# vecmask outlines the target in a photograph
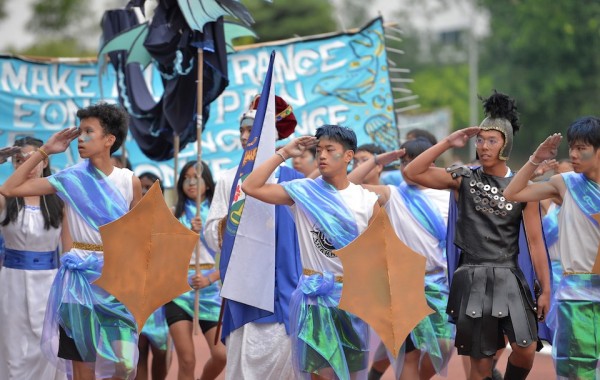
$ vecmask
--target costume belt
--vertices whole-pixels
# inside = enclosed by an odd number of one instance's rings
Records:
[[[49,270],[58,268],[58,251],[46,251],[42,252],[32,251],[25,251],[6,248],[5,251],[5,257],[3,266],[7,268],[23,270]]]
[[[596,274],[592,272],[578,271],[564,271],[563,274],[563,276],[579,275],[583,275]]]
[[[103,246],[100,244],[96,244],[77,242],[73,242],[72,244],[72,248],[76,249],[80,249],[90,251],[103,252]]]
[[[517,268],[518,266],[518,255],[515,255],[507,257],[497,258],[484,258],[473,255],[464,252],[461,256],[461,266],[487,266],[494,267]]]
[[[307,276],[316,275],[314,274],[321,275],[322,277],[323,273],[322,272],[316,271],[311,269],[303,268],[303,274]],[[335,282],[342,283],[343,283],[343,276],[335,276]]]
[[[443,268],[439,268],[439,267],[429,271],[426,271],[425,275],[432,275],[441,274],[445,272],[445,269]]]
[[[200,264],[199,267],[200,270],[206,270],[213,269],[215,266],[215,264],[210,264],[206,263],[204,264]],[[196,268],[196,266],[194,264],[190,264],[189,266],[189,270],[195,270]]]

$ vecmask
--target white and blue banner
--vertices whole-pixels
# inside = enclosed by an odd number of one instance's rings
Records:
[[[357,33],[344,33],[318,38],[310,38],[243,50],[228,55],[228,69],[230,84],[219,98],[211,104],[210,117],[205,126],[202,138],[202,155],[217,178],[221,171],[237,165],[243,152],[239,139],[239,122],[254,96],[260,92],[272,50],[277,53],[273,76],[276,94],[282,97],[293,107],[298,123],[294,136],[312,134],[322,124],[339,124],[353,128],[357,134],[359,144],[374,142],[388,149],[398,148],[398,131],[394,114],[392,93],[389,78],[382,20],[378,18]],[[76,109],[98,101],[116,102],[116,76],[110,65],[99,83],[97,62],[33,62],[11,57],[0,57],[0,147],[11,145],[17,137],[30,134],[45,140],[56,131],[76,124]],[[144,157],[130,136],[125,147],[137,175],[148,170],[160,176],[167,187],[173,184],[173,161],[155,162]],[[76,143],[63,155],[52,156],[52,169],[59,170],[78,161]],[[180,165],[196,157],[196,143],[191,143],[180,154]],[[160,80],[151,69],[147,75],[156,93],[160,96]],[[9,163],[0,166],[0,182],[12,171]]]

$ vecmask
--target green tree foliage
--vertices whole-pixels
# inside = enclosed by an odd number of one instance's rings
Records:
[[[5,8],[6,0],[0,0],[0,20],[6,17],[7,16]]]
[[[600,96],[600,2],[591,0],[574,1],[570,0],[554,0],[550,2],[542,0],[513,1],[481,0],[481,5],[488,9],[491,15],[491,34],[484,44],[480,72],[491,76],[496,88],[517,98],[523,126],[514,148],[528,152],[540,141],[552,132],[565,132],[568,125],[578,117],[591,114],[598,115],[598,100]],[[560,155],[564,156],[566,151],[564,143]]]
[[[249,10],[256,22],[252,27],[255,32],[260,38],[258,42],[265,42],[291,38],[297,36],[308,36],[323,33],[337,31],[338,29],[337,23],[333,17],[334,11],[331,5],[328,1],[320,0],[276,0],[272,3],[268,3],[263,0],[243,0],[242,2]]]
[[[339,19],[342,23],[344,28],[348,29],[361,27],[371,20],[368,10],[370,5],[369,2],[362,0],[341,0],[341,5],[338,9],[338,15]]]
[[[82,0],[34,0],[31,5],[33,13],[27,25],[36,37],[35,43],[22,50],[9,49],[14,54],[19,54],[44,57],[78,57],[87,56],[92,57],[96,55],[95,49],[89,49],[81,39],[91,35],[100,35],[99,15],[89,11],[90,5]]]
[[[46,57],[89,57],[93,58],[97,55],[97,51],[86,48],[73,39],[67,38],[63,39],[54,39],[42,41],[36,43],[23,50],[17,51],[11,51],[11,53],[31,56]]]
[[[70,26],[77,24],[83,18],[86,13],[86,2],[81,0],[37,0],[32,4],[33,12],[33,16],[28,25],[32,30],[42,35],[46,33],[55,34],[61,34],[69,29]]]
[[[90,55],[78,42],[77,36],[92,33],[99,33],[99,15],[90,15],[86,13],[87,5],[83,0],[36,0],[33,4],[33,16],[29,23],[30,28],[39,35],[39,42],[25,50],[17,53],[53,57]],[[333,16],[333,9],[329,1],[317,0],[275,0],[272,4],[261,0],[242,0],[243,4],[248,8],[256,22],[252,27],[260,38],[258,42],[264,42],[289,38],[297,36],[306,36],[339,30]],[[249,43],[248,39],[241,39],[236,43]]]
[[[400,67],[408,68],[412,71],[405,76],[414,80],[408,86],[414,94],[419,95],[418,103],[421,107],[411,112],[418,114],[442,108],[448,108],[452,114],[452,126],[454,130],[469,126],[469,69],[467,61],[467,48],[463,42],[459,41],[453,44],[442,43],[426,35],[421,34],[415,29],[411,28],[408,20],[404,19],[399,23],[403,26],[404,34],[401,42],[391,40],[387,41],[388,46],[402,50],[406,53],[400,56],[388,54]],[[487,75],[479,75],[478,93],[484,95],[490,94],[492,86],[491,78]],[[480,117],[483,112],[480,107]],[[402,93],[395,96],[402,97]],[[462,57],[458,59],[449,57]]]
[[[459,129],[469,126],[469,94],[468,85],[469,69],[467,64],[461,63],[462,64],[442,65],[432,65],[422,66],[413,73],[414,83],[410,86],[414,93],[419,95],[419,103],[422,105],[418,112],[426,112],[441,108],[448,108],[452,111],[453,119],[453,129]],[[479,77],[479,93],[485,95],[489,94],[491,86],[491,79],[488,77]]]

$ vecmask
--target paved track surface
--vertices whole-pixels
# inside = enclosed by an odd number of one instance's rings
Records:
[[[537,353],[533,368],[528,378],[532,380],[548,380],[556,378],[551,356],[546,353]],[[203,336],[200,335],[195,337],[197,365],[196,366],[196,378],[200,378],[201,372],[204,364],[208,357],[209,353],[208,348]],[[461,357],[454,355],[451,360],[449,365],[447,377],[436,376],[432,379],[437,380],[447,379],[452,380],[466,379],[462,365]],[[168,373],[167,380],[177,380],[177,360],[176,355],[174,352],[172,363]],[[498,367],[503,374],[506,365],[506,361],[511,351],[506,350],[499,361]],[[385,374],[382,379],[387,380],[395,379],[390,369]],[[225,379],[224,372],[216,379],[221,380]]]

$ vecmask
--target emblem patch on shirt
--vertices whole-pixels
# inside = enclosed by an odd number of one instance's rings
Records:
[[[335,248],[327,239],[323,233],[318,229],[315,224],[310,232],[312,236],[313,242],[318,251],[325,255],[326,257],[330,258],[334,258],[337,256],[332,252]]]

